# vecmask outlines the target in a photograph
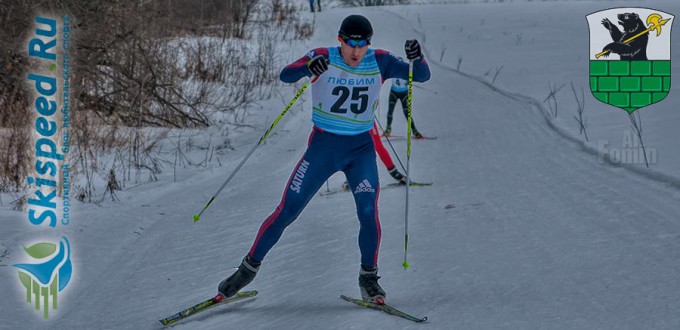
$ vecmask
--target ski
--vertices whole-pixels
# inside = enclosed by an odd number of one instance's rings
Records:
[[[394,135],[390,135],[388,136],[382,135],[382,138],[387,138],[393,141],[402,141],[406,140],[406,137],[404,136]],[[437,139],[436,135],[435,137],[426,136],[416,137],[415,136],[411,139],[416,140],[433,140]]]
[[[382,311],[386,313],[400,317],[414,322],[419,323],[427,321],[428,317],[419,318],[406,313],[386,304],[379,304],[368,302],[358,299],[352,298],[344,295],[340,295],[342,299],[360,306]]]
[[[342,192],[349,192],[349,190],[347,190],[340,188],[341,189],[336,189],[324,191],[319,191],[318,195],[319,194],[321,196],[328,196],[336,194]]]
[[[350,190],[349,189],[339,188],[340,189],[324,190],[320,190],[318,194],[321,196],[327,196],[336,194],[342,192],[349,192]],[[404,184],[399,182],[395,182],[385,185],[381,186],[381,190],[394,188],[399,187],[403,187],[406,185]],[[434,184],[431,182],[416,182],[412,181],[411,184],[412,187],[416,186],[431,186]]]
[[[381,187],[381,189],[389,188],[394,187],[404,187],[406,183],[396,182],[395,183],[391,183],[386,185],[385,187]],[[434,184],[431,182],[417,182],[411,181],[410,187],[411,186],[431,186]]]
[[[237,292],[233,297],[225,298],[219,294],[212,298],[206,300],[193,306],[160,320],[160,323],[165,326],[173,324],[188,317],[207,310],[217,306],[238,301],[255,297],[258,292],[254,290],[252,291]]]

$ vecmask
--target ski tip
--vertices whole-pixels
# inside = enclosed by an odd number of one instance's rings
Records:
[[[163,328],[167,328],[170,324],[171,325],[178,320],[174,320],[169,318],[166,318],[164,319],[159,320]]]

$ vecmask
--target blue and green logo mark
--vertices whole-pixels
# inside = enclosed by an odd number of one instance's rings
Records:
[[[44,242],[34,244],[28,247],[23,247],[24,250],[36,263],[14,264],[13,266],[21,269],[18,273],[20,281],[26,290],[26,302],[30,304],[33,303],[36,310],[43,309],[43,317],[48,320],[50,306],[55,311],[58,306],[58,293],[64,290],[69,283],[72,275],[72,265],[70,257],[70,245],[66,237],[63,237],[58,246],[52,243]]]
[[[624,110],[629,113],[663,100],[669,94],[671,79],[671,27],[674,16],[661,11],[645,8],[614,8],[593,13],[586,16],[590,31],[590,85],[592,94],[597,100]]]

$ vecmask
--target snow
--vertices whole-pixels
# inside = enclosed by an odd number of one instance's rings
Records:
[[[547,81],[587,87],[587,28],[584,15],[604,8],[641,5],[635,1],[617,2],[593,1],[531,2],[399,6],[363,9],[334,9],[317,13],[315,37],[281,55],[292,61],[313,47],[334,44],[337,27],[346,14],[360,12],[369,17],[376,31],[373,46],[401,54],[405,38],[421,38],[433,72],[432,79],[414,89],[414,117],[421,131],[439,139],[413,142],[411,160],[412,177],[418,181],[434,181],[431,187],[410,188],[409,269],[403,270],[404,190],[387,188],[380,193],[380,216],[383,230],[380,259],[381,285],[387,290],[389,303],[412,314],[430,317],[426,327],[437,329],[669,329],[679,328],[680,214],[678,179],[677,124],[677,86],[663,102],[642,110],[646,146],[658,149],[659,161],[648,170],[638,164],[620,167],[599,160],[593,152],[598,140],[608,140],[615,149],[629,124],[624,112],[596,102],[586,90],[586,113],[591,143],[584,144],[572,119],[574,102],[567,85],[558,97],[561,112],[553,123],[539,106],[547,94]],[[281,88],[282,98],[259,102],[250,109],[245,126],[229,134],[234,150],[221,157],[222,166],[177,168],[177,183],[167,168],[157,182],[131,187],[119,193],[120,203],[75,204],[71,223],[65,230],[73,251],[74,279],[61,295],[59,308],[46,322],[26,303],[14,267],[0,267],[2,329],[159,329],[158,320],[213,295],[220,280],[230,274],[247,252],[263,219],[275,208],[291,171],[304,151],[311,127],[309,93],[305,94],[197,223],[191,220],[292,97],[296,89],[289,86]],[[255,281],[248,287],[261,293],[253,300],[211,310],[172,328],[177,329],[211,329],[238,326],[260,329],[415,329],[415,323],[343,302],[338,295],[358,296],[358,226],[351,194],[341,193],[314,199],[268,255]],[[13,212],[4,197],[0,212],[0,256],[4,247],[12,253],[0,260],[0,266],[22,261],[21,244],[50,237],[50,231],[29,228],[24,214]],[[646,1],[643,6],[676,13],[680,4],[669,1]],[[407,124],[397,108],[392,130],[404,136]],[[484,72],[502,66],[502,70],[493,86]],[[392,142],[405,162],[405,141]],[[337,188],[345,178],[336,174],[328,183]],[[383,183],[392,182],[385,168],[380,167]],[[463,57],[460,73],[456,70],[458,54]],[[191,155],[200,160],[204,151]],[[447,49],[440,62],[441,48]]]
[[[589,147],[595,150],[602,149],[625,151],[627,142],[638,143],[626,112],[599,102],[588,91],[589,30],[584,16],[601,10],[617,7],[642,7],[677,13],[678,2],[664,0],[647,2],[627,1],[550,1],[487,3],[475,3],[464,5],[431,5],[424,13],[419,6],[391,7],[396,19],[401,19],[404,25],[414,21],[413,31],[424,43],[428,58],[439,62],[449,68],[457,68],[459,56],[462,60],[459,71],[491,81],[496,71],[501,68],[494,86],[510,92],[526,95],[542,103],[547,111],[549,104],[543,103],[549,92],[548,83],[565,87],[557,94],[558,116],[554,123],[574,136],[579,134],[578,124],[573,118],[576,113],[576,103],[571,87],[572,82],[580,96],[582,87],[585,91],[585,115],[588,125],[587,131],[590,139]],[[642,109],[637,112],[642,118],[643,138],[646,147],[656,153],[657,157],[646,173],[665,173],[680,178],[680,147],[674,141],[680,140],[680,131],[674,128],[680,120],[680,112],[674,110],[674,105],[678,104],[677,85],[671,85],[671,94],[661,102]],[[643,161],[636,164],[622,164],[626,167],[638,170],[645,167]],[[677,49],[679,45],[676,37],[671,42],[671,47]],[[680,64],[675,61],[671,66],[677,72]]]

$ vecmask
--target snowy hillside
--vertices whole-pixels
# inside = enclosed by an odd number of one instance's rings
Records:
[[[335,45],[338,26],[346,15],[359,12],[371,19],[375,32],[372,46],[403,54],[404,39],[420,38],[432,69],[432,79],[414,89],[414,117],[421,131],[438,139],[413,141],[411,163],[413,180],[434,182],[434,186],[411,188],[409,270],[403,270],[404,190],[384,188],[379,196],[382,239],[379,267],[389,303],[415,315],[429,316],[429,323],[419,325],[339,300],[341,294],[358,296],[358,222],[350,193],[316,196],[263,262],[260,273],[248,288],[260,291],[256,299],[215,309],[172,327],[176,329],[220,329],[236,327],[263,329],[673,329],[680,327],[680,284],[680,191],[677,186],[604,162],[584,147],[572,119],[571,91],[565,90],[556,131],[546,120],[545,109],[535,107],[546,97],[548,81],[587,87],[587,42],[585,14],[607,7],[643,5],[639,2],[569,1],[401,6],[363,9],[332,9],[317,14],[315,37],[282,55],[292,61],[314,47]],[[36,237],[36,230],[26,231],[25,215],[11,211],[6,199],[0,210],[0,311],[0,329],[160,329],[157,320],[215,294],[218,282],[231,273],[247,252],[263,219],[276,207],[290,172],[304,151],[311,127],[309,93],[288,113],[267,143],[260,147],[197,224],[190,217],[199,210],[296,92],[292,85],[281,89],[282,97],[253,105],[246,124],[230,135],[233,148],[217,167],[178,169],[176,184],[171,170],[163,173],[158,182],[137,186],[119,193],[121,202],[74,206],[72,224],[67,228],[73,251],[74,279],[60,298],[59,310],[46,322],[26,304],[13,264],[21,261],[21,244]],[[659,161],[651,170],[680,178],[677,142],[677,87],[672,87],[671,94],[663,103],[641,110],[649,145],[658,149]],[[591,121],[590,141],[610,140],[615,148],[628,124],[624,113],[596,102],[586,90],[586,114]],[[643,6],[678,14],[680,5],[672,1],[646,1]],[[406,122],[397,108],[393,127],[397,135],[405,134]],[[493,87],[484,72],[504,65]],[[328,184],[336,189],[345,179],[338,173]],[[405,161],[405,141],[392,142]],[[379,165],[382,183],[392,182],[383,165]],[[464,58],[459,73],[456,69],[458,54]],[[530,66],[554,68],[536,73]],[[383,89],[383,105],[387,105],[387,88]]]
[[[434,4],[426,17],[418,6],[392,7],[391,11],[406,23],[412,24],[420,37],[425,40],[429,58],[439,60],[443,65],[481,78],[504,90],[532,97],[544,106],[547,113],[551,113],[547,99],[550,92],[549,84],[562,89],[556,94],[557,118],[553,122],[584,142],[584,137],[579,135],[579,127],[575,119],[577,104],[571,86],[572,82],[580,99],[582,87],[585,91],[585,107],[584,116],[588,125],[589,147],[607,154],[625,152],[632,141],[637,148],[637,140],[626,112],[597,101],[589,92],[588,60],[589,56],[589,31],[585,16],[596,11],[617,7],[646,7],[677,14],[680,6],[676,1],[535,1],[530,4],[517,0],[513,2],[493,3],[477,3],[455,6]],[[671,84],[671,94],[661,102],[642,109],[636,113],[642,118],[644,145],[657,155],[646,173],[666,173],[680,179],[680,147],[674,141],[680,140],[680,130],[674,129],[680,121],[680,114],[675,107],[678,103],[678,86]],[[616,163],[641,171],[646,165],[636,157]],[[676,37],[670,46],[675,50],[680,46]],[[671,65],[676,73],[680,68],[680,63],[675,62]]]

